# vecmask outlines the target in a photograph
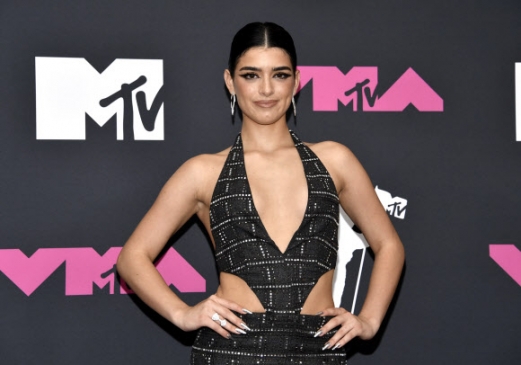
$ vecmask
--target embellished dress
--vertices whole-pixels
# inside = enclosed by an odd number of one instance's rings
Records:
[[[230,364],[236,365],[253,364],[265,365],[298,364],[306,365],[335,364],[346,364],[345,349],[322,349],[329,338],[334,335],[335,329],[322,337],[313,336],[331,317],[299,314],[306,299],[320,277],[327,272],[335,268],[338,244],[337,239],[339,212],[339,199],[332,179],[325,167],[312,150],[301,142],[294,132],[290,132],[303,165],[308,187],[308,198],[306,210],[301,224],[293,236],[285,252],[281,251],[268,234],[255,207],[246,173],[241,135],[237,136],[217,181],[210,205],[210,225],[216,248],[215,255],[219,272],[233,274],[244,280],[257,296],[265,309],[265,313],[238,314],[251,330],[245,335],[232,334],[230,339],[226,339],[207,327],[200,328],[192,348],[191,365]]]

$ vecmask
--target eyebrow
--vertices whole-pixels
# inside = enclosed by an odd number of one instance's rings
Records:
[[[261,68],[249,66],[244,66],[246,67],[242,67],[239,71],[261,71]],[[289,67],[287,66],[278,66],[280,67],[276,67],[272,68],[272,71],[280,71],[285,70],[289,71],[293,70]]]

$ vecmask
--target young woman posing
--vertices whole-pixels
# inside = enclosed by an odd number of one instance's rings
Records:
[[[242,128],[232,147],[213,155],[198,155],[182,165],[164,186],[156,201],[125,245],[118,260],[118,271],[139,297],[160,314],[185,331],[199,330],[192,352],[191,364],[342,364],[346,361],[343,346],[355,337],[370,339],[378,331],[397,285],[404,261],[403,246],[382,206],[364,169],[349,149],[335,142],[303,143],[287,126],[286,113],[296,105],[293,98],[299,84],[296,54],[292,38],[282,27],[272,23],[252,23],[239,30],[232,43],[228,67],[223,74],[230,95],[233,114],[236,102],[242,113]],[[195,213],[212,237],[220,281],[217,292],[195,306],[188,306],[169,289],[152,263],[170,237]],[[333,305],[332,282],[336,260],[339,204],[363,232],[376,256],[368,293],[360,313],[356,315]]]

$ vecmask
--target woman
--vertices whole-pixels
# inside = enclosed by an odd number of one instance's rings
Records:
[[[225,83],[231,95],[231,113],[238,106],[242,112],[242,129],[233,146],[217,154],[194,157],[181,166],[165,185],[156,201],[125,245],[118,259],[118,270],[124,279],[145,302],[175,325],[186,331],[199,330],[192,352],[192,364],[344,364],[343,348],[354,336],[369,340],[377,332],[396,288],[404,260],[403,246],[382,207],[362,166],[347,148],[335,142],[304,144],[287,127],[286,114],[291,107],[296,112],[294,98],[299,82],[295,49],[291,36],[281,27],[272,23],[252,23],[239,30],[232,43],[228,68],[224,73]],[[194,213],[200,218],[212,238],[221,283],[216,293],[193,307],[186,305],[170,290],[152,264],[167,241]],[[364,233],[376,257],[367,296],[359,316],[333,306],[332,282],[336,258],[339,203]]]

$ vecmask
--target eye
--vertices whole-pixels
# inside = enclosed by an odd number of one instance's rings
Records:
[[[274,75],[275,78],[278,78],[283,80],[288,78],[292,76],[288,73],[280,72]]]
[[[253,79],[258,77],[257,74],[256,74],[252,72],[248,72],[250,73],[241,74],[240,76],[248,80]]]

